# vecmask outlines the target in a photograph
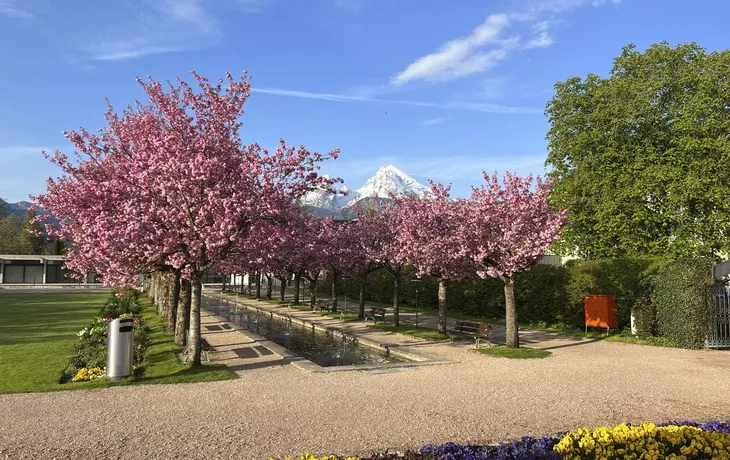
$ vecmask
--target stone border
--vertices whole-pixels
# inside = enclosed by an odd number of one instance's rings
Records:
[[[258,334],[242,328],[235,323],[228,321],[224,318],[207,310],[208,316],[223,324],[228,324],[231,328],[264,346],[287,362],[299,368],[312,372],[326,372],[359,371],[414,367],[429,365],[450,364],[457,363],[458,361],[443,359],[438,359],[400,350],[398,344],[377,343],[337,327],[324,327],[299,318],[292,317],[265,309],[239,303],[232,299],[210,293],[203,294],[214,299],[232,302],[237,306],[271,315],[283,320],[288,320],[306,327],[311,327],[318,332],[331,334],[335,333],[348,337],[354,337],[357,344],[380,350],[387,348],[391,354],[411,361],[400,363],[370,364],[334,366],[321,366],[305,358],[294,353],[282,346],[273,342]]]

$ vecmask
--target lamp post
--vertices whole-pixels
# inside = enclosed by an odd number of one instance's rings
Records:
[[[419,316],[418,303],[418,299],[419,285],[422,280],[417,277],[412,279],[412,282],[416,283],[415,286],[415,290],[416,318],[416,327],[419,327]]]

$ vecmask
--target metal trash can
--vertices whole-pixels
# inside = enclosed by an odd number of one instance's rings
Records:
[[[133,318],[118,318],[109,323],[108,336],[108,350],[106,372],[108,378],[112,381],[118,381],[125,377],[132,375],[133,365],[134,327]]]

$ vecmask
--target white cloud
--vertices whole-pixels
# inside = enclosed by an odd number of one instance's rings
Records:
[[[239,7],[244,11],[248,13],[257,13],[268,7],[272,0],[236,0]]]
[[[323,93],[309,92],[276,88],[254,88],[256,87],[250,89],[252,93],[258,93],[301,98],[314,99],[343,102],[344,101],[375,101],[376,99],[363,96],[339,94]]]
[[[590,3],[592,0],[522,0],[522,7],[508,13],[492,14],[481,24],[472,30],[471,34],[444,43],[434,52],[420,57],[411,63],[402,71],[391,78],[391,84],[397,86],[416,81],[439,82],[448,81],[484,72],[493,68],[515,51],[549,47],[554,43],[554,38],[547,32],[555,19],[549,16],[567,12]],[[522,34],[517,34],[505,39],[500,39],[501,34],[509,28],[517,26],[521,23],[530,23],[533,36],[520,46],[523,41]],[[621,0],[593,0],[593,5],[598,6],[609,3],[618,4]]]
[[[438,124],[443,123],[451,119],[453,117],[450,115],[446,115],[448,116],[439,117],[428,119],[423,121],[423,125],[430,126]]]
[[[496,42],[501,31],[509,25],[509,17],[505,14],[491,15],[481,24],[474,29],[470,35],[445,43],[436,52],[423,56],[412,63],[404,70],[392,78],[391,82],[397,86],[415,80],[438,81],[445,81],[483,71],[494,66],[499,61],[506,57],[506,49],[498,48],[487,51],[477,51],[485,45]]]
[[[90,55],[92,60],[105,61],[114,61],[131,59],[148,55],[159,54],[185,50],[185,48],[179,47],[180,48],[150,45],[144,43],[144,40],[136,39],[126,41],[110,41],[90,46],[86,48]]]
[[[554,42],[554,40],[547,32],[543,31],[536,37],[531,40],[525,44],[524,49],[539,48],[543,48],[551,46]]]
[[[511,79],[505,76],[497,77],[487,78],[483,83],[482,90],[480,93],[480,95],[488,99],[497,99],[502,98],[505,94],[507,84]]]
[[[291,97],[310,99],[324,100],[336,102],[355,102],[406,105],[447,110],[472,111],[487,113],[518,114],[542,114],[544,110],[536,108],[513,106],[509,106],[487,103],[459,102],[459,101],[440,103],[426,102],[407,100],[377,98],[364,96],[344,94],[322,93],[301,91],[276,88],[251,88],[251,93],[257,93]]]
[[[20,145],[15,146],[0,146],[0,155],[7,156],[14,155],[12,156],[23,155],[30,155],[34,154],[40,156],[42,151],[51,152],[56,150],[46,147],[42,146]]]
[[[236,2],[207,0],[140,0],[134,3],[116,3],[113,10],[113,17],[109,17],[109,12],[89,9],[79,9],[78,14],[92,25],[77,36],[78,48],[83,55],[75,60],[80,63],[85,60],[112,61],[126,60],[151,55],[203,48],[216,42],[221,36],[219,16],[222,12],[221,7],[252,13],[258,12],[267,6],[271,0],[236,0]]]
[[[447,151],[443,155],[431,158],[420,157],[416,160],[405,160],[399,161],[408,173],[416,178],[437,179],[441,181],[450,181],[471,178],[481,179],[481,171],[494,172],[514,171],[512,172],[537,171],[542,170],[545,160],[545,155],[529,155],[497,156],[475,155],[449,155]],[[481,180],[473,184],[478,185]]]
[[[30,19],[36,16],[23,6],[20,1],[14,0],[0,0],[0,17],[5,17],[13,19]]]

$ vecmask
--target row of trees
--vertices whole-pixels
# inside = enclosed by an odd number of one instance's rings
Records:
[[[484,175],[485,184],[473,190],[471,197],[464,199],[451,199],[448,187],[432,183],[431,194],[424,199],[413,197],[396,197],[378,211],[374,208],[357,210],[357,219],[350,221],[338,221],[331,218],[324,219],[302,212],[294,212],[286,222],[262,221],[249,240],[213,268],[220,273],[249,273],[253,274],[266,273],[285,281],[293,275],[296,280],[304,278],[310,282],[310,302],[314,307],[317,287],[323,273],[328,272],[331,281],[333,312],[338,308],[338,284],[344,275],[355,278],[360,282],[359,316],[364,318],[365,290],[369,276],[377,270],[384,268],[394,276],[394,324],[399,324],[399,294],[401,279],[410,275],[435,277],[439,283],[439,331],[446,332],[446,307],[448,288],[451,281],[474,276],[501,278],[505,284],[507,331],[507,346],[519,347],[514,288],[516,275],[536,264],[559,233],[564,223],[564,212],[555,212],[547,201],[550,185],[539,178],[521,177],[507,173],[501,182],[496,176]],[[294,303],[299,303],[300,285],[295,281]]]
[[[107,126],[94,134],[83,129],[65,134],[78,150],[73,160],[59,151],[47,157],[62,168],[64,177],[48,181],[48,193],[33,198],[60,221],[58,226],[49,223],[45,215],[46,230],[52,237],[73,241],[66,266],[82,274],[92,270],[102,275],[106,285],[136,284],[139,274],[155,274],[153,282],[146,286],[158,300],[167,296],[160,293],[169,288],[169,304],[162,308],[177,336],[190,327],[189,349],[194,363],[200,363],[200,329],[201,277],[210,270],[226,273],[265,273],[283,280],[293,275],[298,287],[302,278],[309,280],[314,289],[325,270],[332,274],[334,295],[340,277],[346,274],[364,279],[377,267],[385,267],[399,279],[412,267],[418,274],[436,276],[440,280],[441,330],[445,328],[446,289],[450,280],[474,274],[503,278],[507,295],[508,346],[519,346],[514,301],[514,275],[536,263],[564,224],[563,212],[554,212],[547,202],[550,184],[508,174],[501,183],[493,176],[468,199],[450,199],[448,188],[434,183],[428,199],[401,198],[382,211],[362,210],[357,221],[345,224],[304,213],[296,203],[309,190],[331,188],[339,180],[317,174],[322,161],[339,156],[336,149],[326,155],[287,145],[282,139],[273,153],[256,144],[244,145],[239,134],[244,105],[250,90],[248,77],[221,79],[214,85],[194,72],[198,90],[181,80],[167,89],[157,81],[140,82],[150,102],[136,105],[117,115],[110,106],[106,114]]]

